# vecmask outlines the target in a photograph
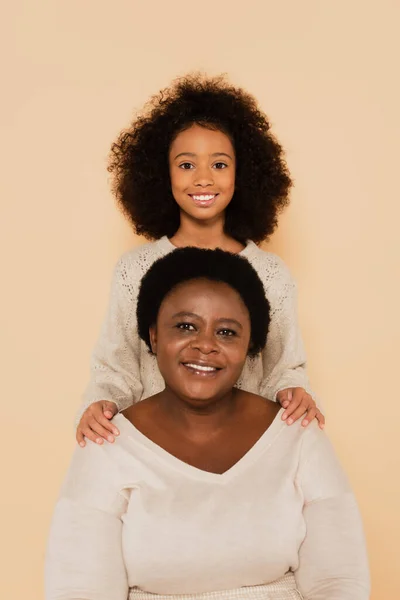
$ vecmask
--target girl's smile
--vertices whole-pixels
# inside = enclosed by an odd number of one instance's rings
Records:
[[[224,220],[224,213],[233,196],[235,187],[235,173],[236,165],[234,148],[230,138],[220,130],[208,129],[195,124],[178,134],[170,146],[169,159],[170,173],[172,192],[181,212],[181,217],[185,216],[195,220],[207,221]]]

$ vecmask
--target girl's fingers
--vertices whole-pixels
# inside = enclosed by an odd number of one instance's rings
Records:
[[[117,405],[113,402],[107,401],[103,401],[102,411],[107,418],[110,419],[117,414],[118,410]]]
[[[313,407],[309,408],[302,422],[302,426],[304,427],[308,426],[311,421],[315,418],[316,418],[317,412],[318,412],[315,406],[311,406]]]
[[[76,440],[81,447],[85,447],[86,443],[85,444],[84,436],[79,426],[76,433]]]
[[[114,442],[115,439],[108,429],[107,429],[94,417],[92,417],[89,422],[89,426],[93,433],[97,434],[95,442],[99,443],[98,440],[99,437],[111,443]],[[109,425],[109,422],[103,417],[101,418],[105,419]]]
[[[288,388],[290,389],[281,390],[277,395],[277,399],[280,404],[283,408],[287,408],[289,405],[292,398],[292,389]]]
[[[95,443],[102,444],[104,440],[89,427],[87,426],[82,429],[82,430],[85,437],[89,440]]]
[[[324,429],[325,425],[325,418],[323,414],[318,410],[317,411],[316,418],[317,418],[319,425],[320,429]]]
[[[298,408],[301,403],[301,398],[293,398],[289,405],[285,411],[282,416],[282,420],[286,420],[290,417],[291,418],[293,418],[293,414]],[[304,409],[302,414],[305,414],[304,413],[306,409]]]
[[[102,413],[104,412],[99,412],[97,413],[92,415],[92,419],[93,419],[98,422],[101,426],[112,434],[116,436],[119,435],[119,431],[112,422],[110,422],[108,418]]]
[[[307,406],[302,403],[301,403],[299,407],[294,410],[286,421],[288,425],[292,425],[295,422],[305,414],[307,410]]]

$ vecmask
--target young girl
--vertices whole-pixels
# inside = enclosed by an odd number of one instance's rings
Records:
[[[109,170],[114,176],[114,191],[121,207],[134,226],[135,232],[153,241],[124,254],[115,268],[107,317],[92,357],[92,376],[86,392],[76,436],[81,446],[85,445],[85,437],[100,444],[105,440],[113,442],[119,431],[111,420],[116,413],[143,399],[160,392],[164,386],[156,361],[138,336],[135,311],[140,280],[155,260],[177,248],[187,246],[223,250],[240,254],[249,260],[262,280],[271,308],[269,344],[262,354],[247,360],[238,384],[243,389],[277,401],[286,409],[282,417],[289,425],[303,416],[303,427],[316,417],[323,428],[324,420],[312,397],[305,369],[305,355],[296,317],[296,288],[287,268],[277,256],[259,249],[257,244],[268,238],[276,227],[278,214],[287,204],[291,181],[283,156],[282,148],[271,133],[269,121],[249,94],[228,84],[223,78],[208,78],[198,75],[183,78],[150,100],[144,111],[113,145]]]

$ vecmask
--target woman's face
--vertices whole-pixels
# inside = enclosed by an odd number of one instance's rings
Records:
[[[156,325],[150,329],[152,348],[157,357],[158,366],[168,388],[180,398],[193,406],[204,407],[216,401],[229,393],[236,383],[244,366],[250,342],[250,320],[248,310],[237,292],[225,283],[200,279],[187,282],[176,287],[164,300],[160,308]]]
[[[235,186],[235,155],[232,143],[228,136],[219,130],[212,130],[197,125],[193,125],[179,134],[171,144],[169,155],[169,164],[172,193],[182,213],[197,221],[214,221],[219,218],[223,219],[224,212],[233,197]]]

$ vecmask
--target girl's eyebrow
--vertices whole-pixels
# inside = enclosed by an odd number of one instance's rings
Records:
[[[224,152],[215,152],[217,153],[213,153],[209,156],[214,157],[225,156],[233,160],[233,157],[230,155]],[[175,156],[174,160],[182,156],[187,156],[194,157],[198,156],[194,153],[188,152],[182,152]]]

